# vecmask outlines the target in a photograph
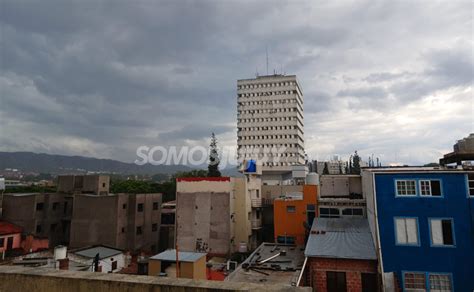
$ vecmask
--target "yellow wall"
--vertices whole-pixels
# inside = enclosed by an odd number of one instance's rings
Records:
[[[153,260],[151,259],[149,260],[148,269],[148,275],[151,276],[159,276],[161,269],[161,261],[157,260]]]
[[[206,257],[204,256],[195,262],[180,262],[180,278],[199,279],[203,279],[203,280],[207,279],[206,266]],[[149,259],[148,274],[150,276],[159,276],[161,269],[161,261]],[[168,277],[175,277],[175,274],[171,275]]]

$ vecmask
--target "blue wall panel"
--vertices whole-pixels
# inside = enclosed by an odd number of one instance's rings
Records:
[[[398,279],[402,280],[402,271],[413,271],[451,273],[453,277],[453,283],[455,291],[474,291],[474,198],[467,198],[466,174],[458,173],[407,173],[403,174],[376,174],[375,178],[376,184],[377,206],[384,272],[395,272]],[[396,197],[395,179],[441,179],[443,197],[420,197],[418,192],[418,197]],[[455,247],[431,247],[430,242],[429,218],[441,218],[453,218],[454,222]],[[395,244],[395,236],[394,217],[418,217],[420,246],[401,246]]]

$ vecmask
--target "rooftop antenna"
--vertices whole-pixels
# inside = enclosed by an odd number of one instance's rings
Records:
[[[255,71],[256,77],[259,77],[258,69],[256,66],[256,73]]]
[[[268,76],[268,63],[269,65],[268,58],[268,48],[266,45],[266,73]]]

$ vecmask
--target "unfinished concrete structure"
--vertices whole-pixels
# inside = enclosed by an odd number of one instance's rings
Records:
[[[227,256],[233,251],[234,233],[234,220],[231,215],[234,213],[233,198],[233,184],[230,177],[208,177],[204,178],[177,178],[176,211],[177,244],[180,251],[199,252],[203,252],[215,255]]]
[[[318,204],[319,212],[319,216],[329,218],[352,217],[366,217],[366,202],[362,190],[362,181],[360,175],[322,175],[320,178],[320,190]]]
[[[70,246],[74,248],[79,247],[102,244],[121,249],[135,251],[139,250],[157,252],[159,247],[159,242],[161,214],[161,206],[162,194],[111,194],[104,196],[99,196],[87,194],[77,194],[74,198],[74,205],[72,214],[71,227]]]
[[[70,225],[73,197],[67,194],[55,193],[29,193],[25,194],[5,194],[3,204],[4,208],[3,217],[6,220],[22,227],[25,233],[32,234],[39,237],[44,237],[48,238],[51,246],[69,243]]]
[[[59,175],[58,178],[58,182],[57,193],[66,193],[70,194],[85,193],[99,195],[104,195],[108,194],[110,185],[110,177],[106,175]]]
[[[263,161],[263,174],[280,174],[291,170],[291,165],[300,165],[305,163],[304,148],[303,97],[302,92],[295,75],[276,75],[260,76],[256,78],[237,80],[237,129],[238,159],[241,163],[244,160],[253,159]]]

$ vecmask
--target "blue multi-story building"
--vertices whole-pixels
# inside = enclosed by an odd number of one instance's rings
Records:
[[[379,271],[383,276],[383,285],[389,291],[398,287],[403,291],[474,291],[474,171],[451,169],[418,167],[420,168],[383,168],[363,169],[362,174],[364,193],[367,199],[367,214],[379,261]]]

